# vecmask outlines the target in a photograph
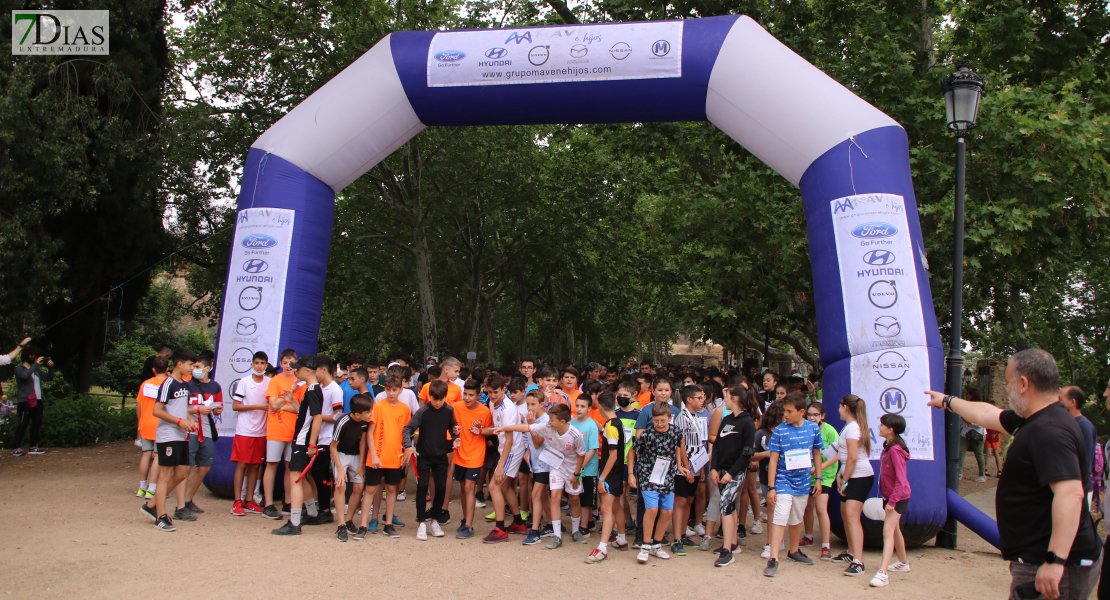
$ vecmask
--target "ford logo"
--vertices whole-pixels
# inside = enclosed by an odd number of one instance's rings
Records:
[[[244,272],[255,274],[265,272],[268,268],[268,264],[266,261],[259,259],[250,259],[244,263],[242,268]]]
[[[269,248],[277,245],[278,241],[274,238],[270,236],[261,234],[250,234],[242,240],[241,245],[246,248]]]
[[[884,266],[893,263],[895,260],[895,255],[891,252],[887,250],[874,250],[866,253],[863,257],[863,261],[869,265],[878,266]]]
[[[887,223],[875,222],[861,224],[852,230],[851,235],[858,238],[879,238],[892,237],[898,233],[897,228]]]
[[[434,57],[438,62],[456,62],[460,61],[466,57],[466,53],[461,51],[452,50],[448,51],[443,51],[435,54]]]

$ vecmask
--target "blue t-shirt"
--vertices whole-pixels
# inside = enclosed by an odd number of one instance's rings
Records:
[[[343,413],[350,413],[349,403],[351,398],[359,392],[354,390],[348,380],[344,380],[339,386],[343,394]]]
[[[534,383],[527,385],[525,392],[527,392],[526,393],[536,389],[538,389],[538,385]]]
[[[793,426],[785,422],[776,427],[771,436],[767,446],[767,450],[779,453],[775,484],[777,493],[795,496],[808,495],[811,489],[811,474],[813,449],[822,450],[823,442],[819,427],[813,422],[806,420],[799,426]],[[786,456],[788,452],[800,450],[807,453],[806,467],[787,471]]]
[[[597,476],[599,472],[599,464],[597,452],[600,446],[599,439],[599,432],[596,422],[591,418],[587,417],[586,422],[581,422],[576,418],[572,419],[571,425],[581,433],[586,447],[586,451],[595,450],[594,454],[590,461],[584,465],[581,474],[584,476]]]
[[[636,429],[647,429],[652,427],[652,409],[654,403],[641,409],[637,418],[635,426]],[[679,415],[680,409],[672,404],[669,406],[671,413],[671,421],[673,422],[675,416]]]

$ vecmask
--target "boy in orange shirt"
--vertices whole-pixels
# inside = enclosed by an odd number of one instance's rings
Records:
[[[270,379],[266,392],[266,398],[270,405],[267,416],[266,433],[267,444],[266,455],[267,462],[263,478],[265,505],[263,512],[264,517],[277,520],[290,510],[288,500],[284,503],[281,511],[277,510],[273,503],[274,484],[278,465],[283,462],[286,464],[284,487],[287,497],[292,487],[287,464],[291,457],[293,435],[300,401],[303,396],[304,390],[290,366],[298,357],[293,349],[286,349],[281,352],[279,359],[282,371]]]
[[[536,376],[539,381],[538,387],[544,393],[546,400],[545,405],[545,409],[550,410],[551,407],[557,404],[569,405],[569,398],[567,394],[558,389],[558,379],[557,374],[554,369],[548,366],[544,366],[539,371]]]
[[[369,427],[366,434],[368,453],[366,474],[359,533],[365,531],[371,512],[377,513],[383,482],[386,490],[386,504],[382,532],[392,538],[401,537],[393,525],[404,526],[399,520],[395,520],[394,511],[398,486],[404,474],[402,459],[403,453],[403,429],[411,417],[410,408],[398,401],[402,388],[402,379],[395,375],[389,375],[384,382],[386,396],[384,400],[374,404]]]
[[[472,524],[474,519],[476,483],[485,459],[486,440],[480,429],[492,427],[492,417],[489,409],[478,402],[481,391],[481,382],[470,380],[464,383],[462,402],[456,404],[453,408],[457,430],[453,447],[454,480],[461,483],[461,503],[463,507],[464,517],[457,531],[456,539],[467,539],[474,535]]]
[[[153,481],[148,482],[149,467],[155,464],[155,438],[159,419],[153,416],[153,410],[158,394],[158,388],[167,377],[168,357],[161,355],[154,355],[152,365],[155,376],[143,382],[138,395],[139,413],[139,423],[138,428],[142,452],[139,463],[140,486],[135,497],[148,499],[153,497],[157,487],[157,469],[153,474]]]
[[[560,381],[561,391],[567,395],[568,399],[568,406],[573,408],[578,397],[582,392],[579,389],[578,371],[572,366],[567,366],[560,370]]]

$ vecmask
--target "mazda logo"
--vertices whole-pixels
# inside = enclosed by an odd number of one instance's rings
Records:
[[[894,262],[896,257],[893,253],[888,250],[873,250],[863,255],[863,261],[869,265],[878,266],[888,265]]]
[[[901,332],[900,324],[896,318],[892,316],[879,316],[874,323],[874,330],[876,335],[883,338],[890,338],[897,337]]]
[[[238,335],[247,336],[253,335],[257,330],[257,323],[253,318],[247,317],[240,318],[236,324],[236,332]]]
[[[261,273],[268,269],[268,264],[266,261],[259,259],[250,259],[243,264],[243,271],[254,274]]]

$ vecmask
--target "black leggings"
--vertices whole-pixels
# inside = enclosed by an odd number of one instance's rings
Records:
[[[417,456],[417,474],[418,478],[416,504],[418,522],[422,522],[430,518],[440,520],[444,497],[447,487],[448,456],[431,457]],[[432,515],[427,511],[426,500],[430,482],[429,476],[434,477],[435,485],[434,496],[432,502]]]
[[[321,512],[326,512],[331,505],[333,489],[331,456],[329,451],[318,449],[318,456],[310,468],[310,472],[316,486],[317,492],[317,506]]]
[[[15,433],[14,444],[14,448],[21,448],[23,436],[28,424],[30,424],[30,430],[29,439],[31,447],[37,447],[40,436],[40,430],[42,422],[44,405],[43,401],[39,400],[36,407],[32,408],[28,407],[29,402],[21,402],[17,404],[17,415],[20,420]]]

